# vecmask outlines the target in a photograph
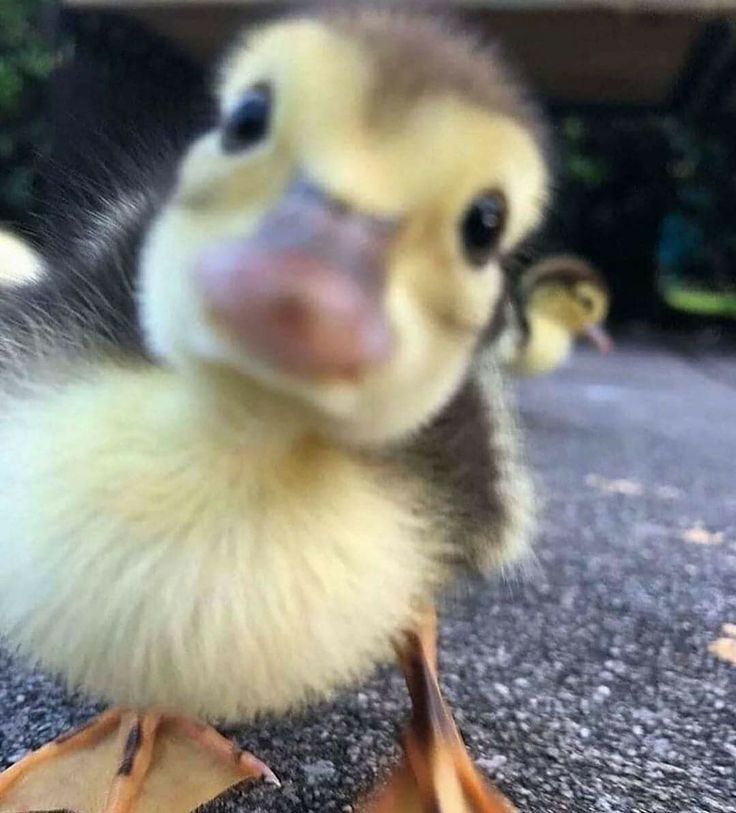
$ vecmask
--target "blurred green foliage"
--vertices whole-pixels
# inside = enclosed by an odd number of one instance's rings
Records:
[[[56,54],[44,29],[45,16],[50,6],[48,0],[0,0],[0,221],[22,224],[26,218],[31,204],[38,157],[45,147],[47,136],[44,101],[47,80],[56,62]]]
[[[614,293],[614,317],[650,319],[658,314],[666,317],[666,305],[702,313],[720,312],[731,316],[736,285],[736,160],[735,123],[724,118],[703,122],[677,115],[636,112],[601,112],[561,116],[558,122],[561,145],[557,200],[552,212],[552,238],[557,246],[586,255],[606,273]],[[679,292],[696,290],[708,296],[679,296]],[[696,309],[686,303],[700,303]]]
[[[658,258],[661,286],[688,285],[736,295],[736,155],[733,123],[727,128],[699,128],[676,126],[669,122],[668,131],[674,154],[673,170],[676,180],[676,199],[663,224]]]

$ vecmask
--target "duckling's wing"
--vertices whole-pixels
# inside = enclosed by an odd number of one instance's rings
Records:
[[[494,359],[485,353],[477,362],[464,386],[439,415],[402,448],[401,458],[408,471],[423,484],[426,501],[422,508],[434,527],[453,552],[454,563],[475,572],[486,573],[514,558],[526,548],[532,525],[532,505],[530,484],[520,461],[520,441],[512,411],[507,401],[505,381]]]

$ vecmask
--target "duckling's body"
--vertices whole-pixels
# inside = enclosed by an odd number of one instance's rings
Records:
[[[555,370],[569,357],[575,341],[569,329],[554,319],[532,311],[526,315],[528,333],[523,342],[523,346],[514,350],[514,356],[509,369],[516,374],[530,376],[547,374]]]
[[[4,630],[24,652],[95,696],[127,706],[184,711],[203,718],[242,721],[262,711],[282,711],[357,678],[390,655],[395,633],[411,624],[413,612],[449,579],[458,566],[484,570],[512,559],[526,545],[528,514],[526,483],[505,434],[495,439],[490,409],[478,386],[470,383],[450,408],[418,437],[382,454],[337,447],[321,438],[290,430],[288,413],[272,426],[273,415],[257,414],[257,391],[246,407],[197,398],[175,374],[151,365],[80,366],[64,373],[64,388],[34,381],[30,393],[23,384],[4,400],[0,442],[9,464],[2,472],[0,511],[5,519],[0,613]],[[463,437],[461,416],[471,424]]]
[[[500,344],[500,356],[509,370],[516,375],[531,376],[548,374],[563,364],[569,357],[577,340],[582,337],[592,340],[601,352],[607,352],[612,344],[600,327],[608,314],[609,298],[608,289],[601,274],[586,261],[572,255],[553,255],[533,264],[520,277],[518,294],[507,306],[508,328]]]
[[[8,534],[0,611],[13,639],[30,653],[41,653],[42,664],[99,697],[127,706],[173,710],[211,719],[245,720],[262,711],[282,711],[355,678],[391,654],[391,637],[411,622],[413,605],[429,598],[443,572],[438,563],[442,541],[416,513],[416,500],[396,467],[337,449],[317,438],[275,435],[251,412],[229,425],[181,388],[176,375],[154,369],[97,371],[59,392],[17,402],[18,415],[8,412],[0,443],[21,464],[3,483],[0,505]],[[94,462],[81,468],[68,466],[71,457]]]
[[[463,570],[488,571],[524,550],[529,516],[527,484],[517,465],[514,436],[495,369],[480,374],[479,341],[502,300],[497,254],[510,248],[537,222],[547,172],[529,111],[492,57],[481,56],[433,23],[362,12],[325,21],[288,22],[265,30],[231,57],[220,88],[225,132],[215,129],[190,148],[173,181],[162,171],[143,194],[110,193],[109,227],[30,290],[7,295],[0,314],[0,345],[4,359],[0,437],[0,556],[0,630],[26,656],[96,696],[129,707],[236,721],[267,711],[284,711],[356,679],[389,655],[396,640],[444,585]],[[391,59],[411,60],[416,49],[417,81],[392,90]],[[455,67],[433,88],[431,68],[418,57],[428,48]],[[473,81],[481,68],[495,77],[488,85]],[[468,154],[457,147],[457,132],[464,132]],[[261,117],[278,100],[272,121]],[[257,133],[259,146],[242,148]]]

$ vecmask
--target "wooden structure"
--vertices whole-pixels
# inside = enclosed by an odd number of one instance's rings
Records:
[[[553,103],[566,106],[615,105],[658,108],[674,105],[736,112],[736,0],[449,0],[436,6],[451,6],[477,26],[501,40],[539,90]],[[207,61],[243,22],[261,19],[292,4],[263,0],[66,0],[65,6],[86,11],[114,11],[132,15],[154,29],[183,44],[193,54]]]

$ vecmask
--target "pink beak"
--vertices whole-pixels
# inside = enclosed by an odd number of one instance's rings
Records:
[[[605,354],[611,352],[614,348],[614,342],[603,328],[597,325],[592,325],[583,330],[583,336],[595,346],[600,353]]]
[[[350,211],[307,182],[296,181],[250,236],[214,245],[200,256],[195,277],[211,319],[241,344],[245,353],[250,353],[288,373],[310,377],[353,378],[388,359],[394,343],[383,302],[389,252],[399,223]]]

